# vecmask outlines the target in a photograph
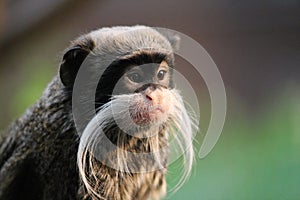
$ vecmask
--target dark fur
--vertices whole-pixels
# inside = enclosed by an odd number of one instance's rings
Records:
[[[42,199],[51,199],[55,200],[72,199],[77,199],[77,194],[79,186],[79,177],[76,164],[79,139],[72,117],[72,112],[71,97],[73,84],[77,73],[82,62],[94,46],[92,40],[85,38],[79,38],[64,54],[60,69],[60,79],[57,75],[48,86],[39,100],[21,117],[8,128],[4,133],[6,137],[2,142],[0,148],[0,200],[16,200],[21,199],[25,200]]]
[[[10,200],[26,199],[30,200],[37,199],[76,199],[77,192],[79,183],[79,179],[76,167],[76,155],[79,139],[75,129],[70,111],[71,107],[70,95],[65,90],[59,79],[56,76],[50,84],[39,101],[34,106],[27,110],[25,114],[14,123],[10,127],[5,133],[7,136],[1,145],[0,154],[0,200]]]

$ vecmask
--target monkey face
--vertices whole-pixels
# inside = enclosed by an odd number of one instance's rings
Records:
[[[111,101],[114,97],[122,95],[130,95],[134,96],[129,103],[122,102],[128,105],[130,116],[133,122],[139,125],[162,123],[165,122],[170,114],[170,99],[168,91],[173,88],[172,76],[174,63],[174,48],[177,44],[172,45],[173,37],[164,35],[154,29],[145,27],[134,27],[128,28],[115,28],[104,30],[105,29],[92,32],[77,39],[73,44],[71,48],[66,51],[60,69],[60,77],[67,90],[72,90],[78,72],[83,62],[88,69],[91,78],[91,85],[97,85],[95,93],[95,107],[96,113],[100,112],[104,106]],[[101,77],[95,77],[95,71],[101,71]],[[89,85],[83,89],[89,90]],[[86,97],[81,98],[86,100]]]
[[[167,117],[167,104],[163,102],[167,102],[166,90],[172,89],[173,59],[173,55],[156,50],[144,50],[146,49],[133,52],[133,53],[122,56],[113,61],[104,72],[101,77],[98,84],[95,99],[96,105],[95,103],[96,110],[100,111],[103,106],[109,102],[110,102],[111,98],[117,95],[135,95],[135,98],[132,99],[130,103],[129,108],[133,122],[139,125],[148,125],[154,122],[163,122]]]
[[[169,108],[170,97],[166,91],[169,89],[171,76],[170,70],[169,66],[165,60],[160,63],[156,63],[146,64],[140,66],[136,66],[130,67],[127,70],[117,83],[113,93],[116,94],[132,94],[137,93],[136,98],[132,99],[132,102],[130,102],[130,115],[135,124],[142,125],[146,125],[151,123],[155,123],[162,122],[166,121]]]

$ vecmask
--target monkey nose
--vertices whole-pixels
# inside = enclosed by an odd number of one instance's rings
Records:
[[[162,102],[162,97],[160,93],[158,92],[160,91],[154,90],[156,91],[147,90],[144,92],[144,96],[146,100],[146,101],[152,105],[160,105]]]
[[[155,92],[148,88],[144,91],[144,95],[147,100],[152,103],[156,103],[157,98]]]
[[[146,94],[145,97],[146,95],[146,99],[148,99],[150,101],[154,100],[153,99],[151,96],[151,95]]]

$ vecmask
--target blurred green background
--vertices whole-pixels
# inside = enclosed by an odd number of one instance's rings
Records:
[[[184,1],[177,0],[153,1],[90,0],[86,1],[72,0],[8,0],[0,3],[0,130],[4,129],[38,99],[47,84],[57,72],[62,53],[72,39],[93,29],[105,26],[142,24],[170,28],[184,33],[197,40],[209,53],[219,68],[226,87],[228,101],[227,116],[223,132],[216,146],[208,156],[201,160],[197,158],[189,181],[176,193],[168,198],[176,199],[300,199],[300,25],[300,0],[272,1],[245,1],[219,0],[215,1],[193,0]],[[205,135],[210,116],[210,105],[209,96],[203,79],[192,71],[184,60],[178,59],[176,67],[182,70],[197,92],[201,113],[200,127],[202,131],[196,137],[195,147],[197,152]],[[180,166],[175,164],[170,167],[168,179],[171,187],[178,174]]]

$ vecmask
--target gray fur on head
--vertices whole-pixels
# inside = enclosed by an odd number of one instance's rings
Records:
[[[99,49],[98,53],[110,54],[122,56],[126,53],[133,52],[138,50],[149,49],[149,48],[154,49],[164,49],[168,51],[172,51],[173,47],[179,46],[179,40],[175,41],[178,36],[171,37],[171,33],[167,34],[166,35],[167,31],[164,31],[164,34],[161,34],[158,30],[160,29],[156,29],[149,27],[143,26],[137,25],[139,26],[131,26],[133,27],[125,26],[118,26],[110,28],[104,28],[93,31],[86,36],[91,37],[97,45],[97,49]]]

